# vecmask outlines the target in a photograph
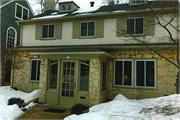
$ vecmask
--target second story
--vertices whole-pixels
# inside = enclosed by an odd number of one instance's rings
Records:
[[[15,21],[28,19],[33,17],[34,15],[34,13],[28,1],[29,0],[4,0],[0,1],[1,19],[1,44],[2,42],[4,46],[5,44],[7,48],[12,48],[18,46],[19,46],[20,40],[20,28]]]
[[[179,19],[177,15],[177,8],[179,8],[177,1],[169,2],[164,2],[163,6],[160,5],[159,6],[157,2],[145,1],[141,2],[131,2],[127,4],[123,4],[106,6],[95,7],[83,8],[79,8],[79,6],[73,2],[63,2],[59,3],[59,10],[54,11],[54,10],[47,11],[42,14],[38,15],[31,19],[16,22],[23,27],[22,38],[21,43],[22,47],[41,46],[60,46],[83,45],[117,45],[135,44],[137,43],[131,39],[137,38],[146,41],[150,43],[169,43],[169,36],[166,30],[162,29],[162,27],[158,23],[159,19],[164,25],[168,20],[171,21],[171,26],[166,26],[170,31],[173,27],[177,27]],[[175,32],[171,35],[177,39],[179,33]],[[155,13],[158,13],[158,20],[155,15]],[[174,17],[172,20],[172,16]]]

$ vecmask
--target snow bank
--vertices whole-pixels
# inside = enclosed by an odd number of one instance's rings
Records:
[[[113,100],[109,102],[96,105],[90,108],[88,113],[83,114],[79,115],[72,115],[65,118],[64,120],[69,120],[69,118],[72,120],[119,120],[143,120],[141,119],[150,120],[154,120],[158,119],[160,120],[169,119],[176,120],[180,120],[180,95],[178,94],[163,97],[146,99],[138,100],[132,100],[128,99],[122,95],[120,94],[113,99]],[[161,109],[162,110],[157,110],[157,108]]]
[[[4,86],[0,87],[0,111],[1,115],[0,116],[0,120],[14,120],[20,115],[24,113],[17,105],[18,104],[11,105],[7,105],[8,101],[8,99],[13,97],[20,98],[24,100],[26,102],[34,98],[38,97],[38,94],[39,90],[34,90],[34,91],[30,93],[26,93],[18,90],[18,91],[13,90],[13,89],[9,87],[11,86]],[[36,105],[36,103],[31,103],[24,108],[27,108],[28,109]]]

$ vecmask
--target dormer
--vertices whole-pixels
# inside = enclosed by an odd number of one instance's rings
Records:
[[[147,4],[147,0],[129,0],[129,5],[138,5]]]
[[[59,12],[68,12],[76,10],[76,9],[80,7],[75,3],[72,1],[68,1],[66,2],[59,2]]]

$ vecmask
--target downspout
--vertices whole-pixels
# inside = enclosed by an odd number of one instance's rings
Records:
[[[20,26],[21,30],[20,35],[20,42],[19,47],[22,46],[22,39],[23,29],[22,25],[19,24],[21,23],[17,22],[18,26]]]

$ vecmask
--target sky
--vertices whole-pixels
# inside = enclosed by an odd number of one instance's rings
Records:
[[[68,1],[74,1],[78,6],[82,8],[83,7],[90,7],[90,1],[94,1],[95,2],[94,6],[101,6],[102,4],[102,0],[59,0],[63,2]],[[37,0],[28,0],[30,4],[31,5],[33,10],[35,14],[37,14],[37,10],[40,9],[40,5],[36,4],[35,4]]]

